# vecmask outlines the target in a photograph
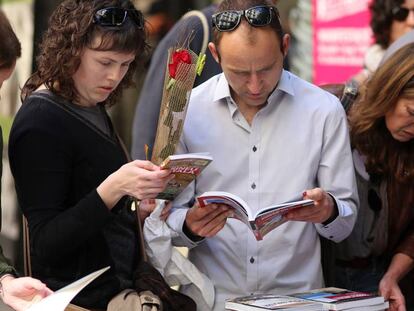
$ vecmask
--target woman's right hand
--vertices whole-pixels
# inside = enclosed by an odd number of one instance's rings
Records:
[[[98,186],[97,191],[100,196],[108,208],[111,209],[123,196],[128,195],[136,198],[140,200],[155,198],[161,191],[163,191],[168,181],[174,177],[169,170],[162,169],[149,161],[136,160],[126,164],[109,176]]]
[[[379,291],[380,295],[384,297],[384,299],[388,300],[390,304],[389,309],[391,311],[406,311],[405,303],[405,299],[396,280],[392,278],[390,278],[385,275],[380,282],[379,287]]]

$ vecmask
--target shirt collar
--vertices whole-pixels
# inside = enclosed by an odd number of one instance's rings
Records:
[[[271,93],[269,97],[269,101],[271,101],[272,97],[280,91],[281,91],[290,95],[293,96],[295,95],[293,85],[292,76],[287,70],[283,70],[278,84],[275,90]],[[213,100],[218,101],[222,99],[230,99],[231,97],[230,88],[225,76],[224,73],[221,73],[218,80]]]
[[[275,90],[271,95],[272,96],[275,91],[278,90],[282,91],[292,96],[294,96],[295,95],[293,85],[293,78],[290,72],[286,71],[287,70],[282,70],[282,72],[278,85]]]
[[[214,95],[213,99],[214,101],[218,101],[222,99],[231,98],[230,88],[228,84],[227,80],[223,72],[219,76]]]

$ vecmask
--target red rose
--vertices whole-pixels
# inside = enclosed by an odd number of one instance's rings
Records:
[[[178,65],[182,63],[191,64],[191,57],[190,53],[186,50],[182,49],[184,50],[178,50],[173,53],[171,59],[172,57],[172,62],[168,64],[169,72],[169,76],[174,79],[175,79],[178,67]]]

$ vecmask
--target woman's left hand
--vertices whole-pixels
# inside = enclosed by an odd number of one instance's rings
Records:
[[[146,217],[147,217],[153,212],[157,205],[156,199],[148,199],[140,201],[140,207],[139,205],[141,218],[144,221]],[[172,207],[172,202],[166,201],[165,205],[160,215],[160,219],[164,221],[169,217],[170,211]]]

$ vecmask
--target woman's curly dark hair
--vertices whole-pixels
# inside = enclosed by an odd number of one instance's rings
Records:
[[[393,20],[392,10],[396,7],[401,6],[405,0],[374,0],[370,5],[371,16],[371,20],[370,24],[374,35],[375,41],[378,44],[384,49],[388,47],[390,43],[390,39],[391,27]]]
[[[146,33],[144,28],[138,26],[129,14],[123,25],[114,27],[102,26],[92,20],[96,11],[103,8],[116,7],[127,9],[135,9],[132,3],[128,0],[65,0],[59,5],[50,18],[48,28],[43,36],[40,46],[40,52],[36,60],[38,69],[28,80],[23,87],[21,97],[22,101],[40,86],[44,85],[53,92],[71,101],[77,100],[78,96],[72,77],[79,67],[83,48],[90,48],[101,51],[113,51],[125,53],[132,53],[136,55],[135,59],[130,65],[128,71],[123,79],[103,104],[113,105],[126,87],[132,85],[134,74],[138,64],[138,57],[142,56],[147,52]],[[100,45],[92,47],[93,40],[98,36],[102,38]]]

